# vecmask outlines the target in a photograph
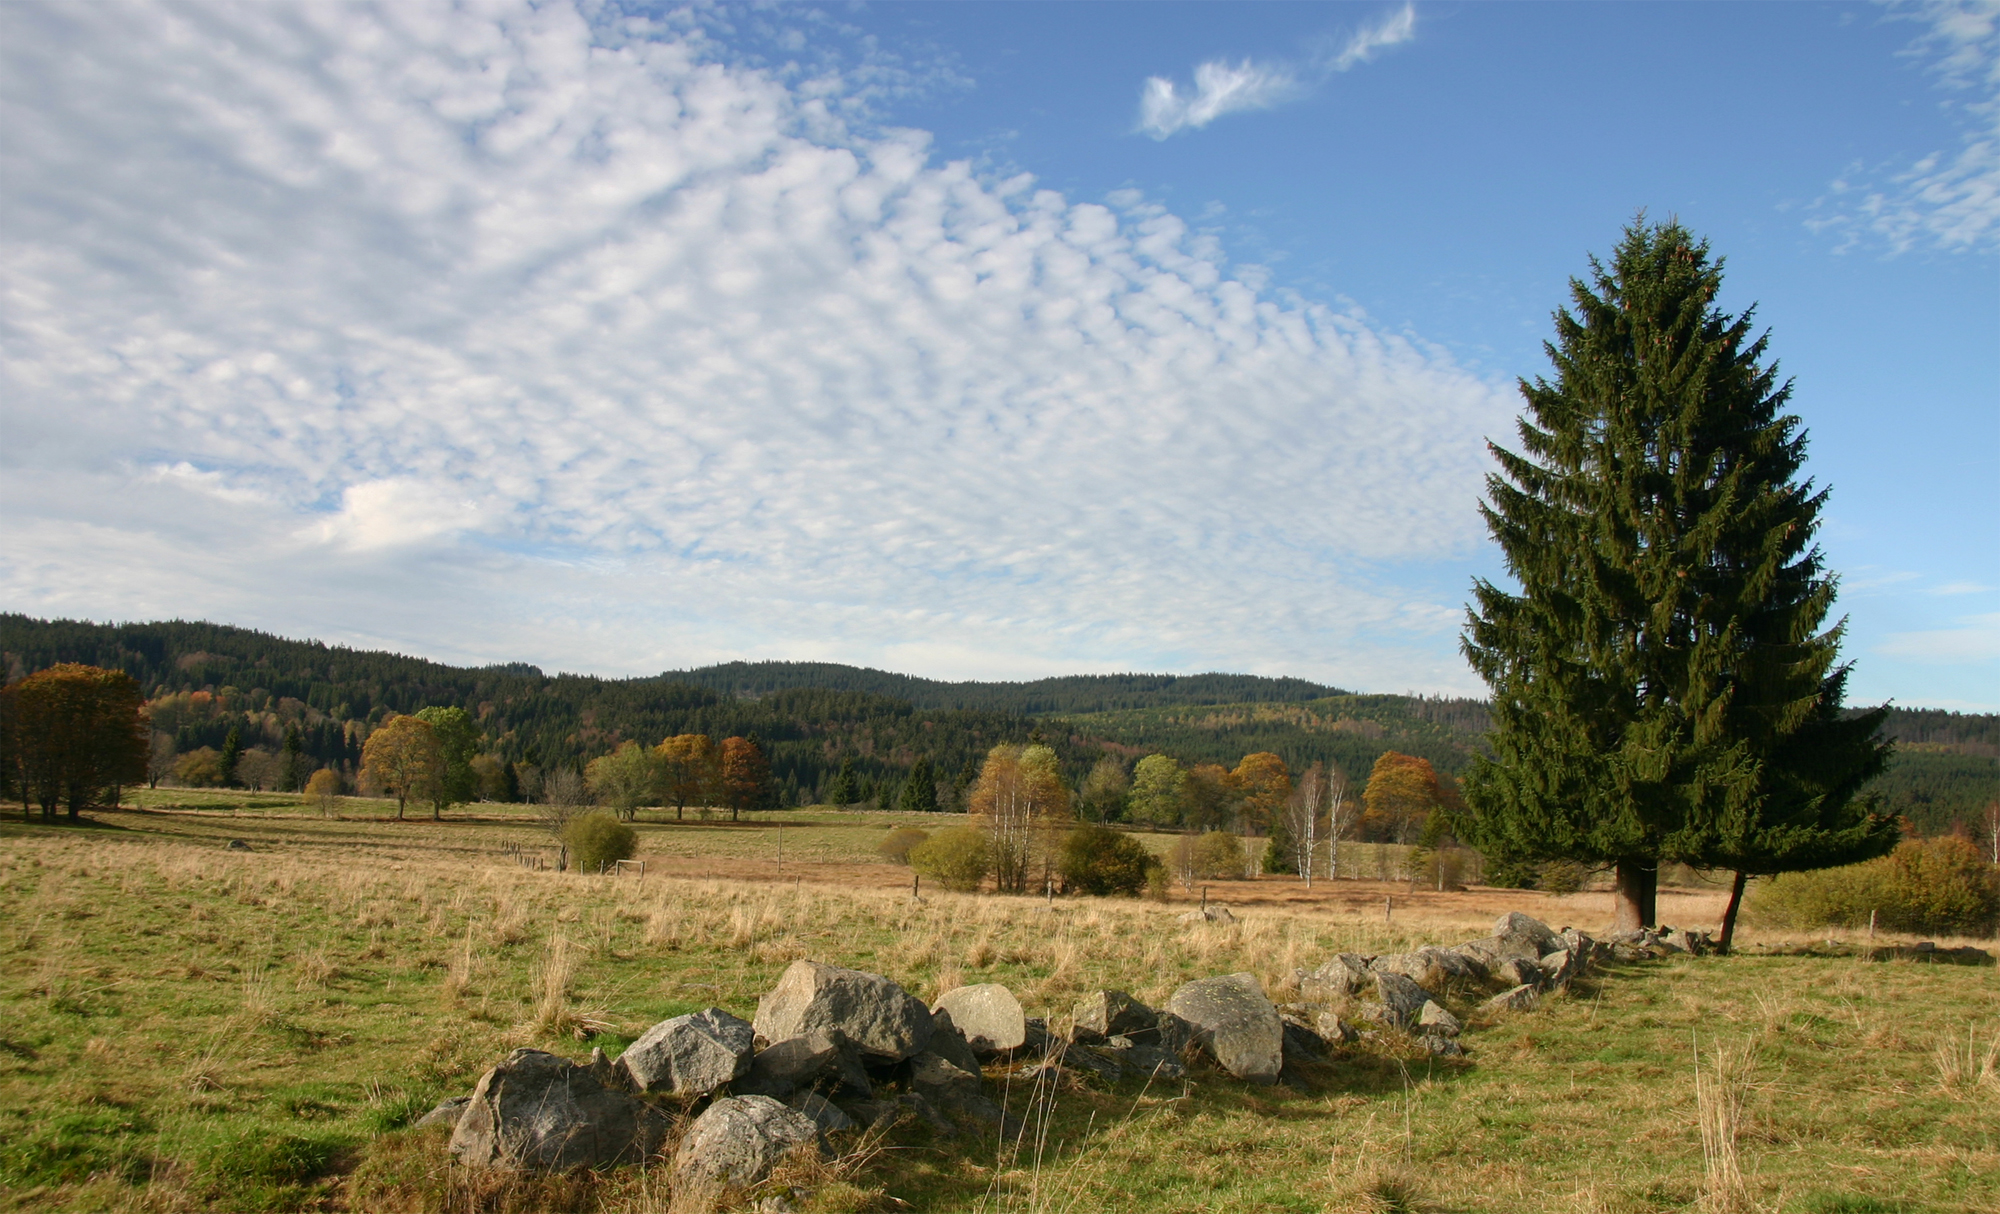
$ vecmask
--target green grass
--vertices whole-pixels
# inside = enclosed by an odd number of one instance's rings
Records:
[[[586,1055],[580,1022],[613,1054],[654,1020],[714,1003],[747,1017],[787,962],[806,956],[887,973],[927,998],[963,981],[1006,982],[1035,1014],[1061,1015],[1085,990],[1112,985],[1159,1002],[1185,979],[1248,968],[1280,996],[1289,972],[1337,950],[1381,951],[1467,935],[1458,925],[1271,911],[1226,928],[1177,924],[1171,909],[1140,902],[1000,899],[706,880],[603,878],[523,870],[500,849],[537,838],[525,813],[385,823],[379,803],[348,803],[349,820],[320,820],[287,798],[174,794],[89,828],[0,823],[0,1208],[21,1209],[251,1209],[666,1208],[657,1174],[535,1181],[501,1192],[444,1164],[442,1135],[408,1124],[520,1043]],[[1047,1147],[1007,1159],[988,1145],[911,1143],[820,1189],[818,1209],[888,1208],[885,1194],[924,1210],[1694,1210],[1705,1183],[1693,1085],[1694,1047],[1741,1046],[1753,1053],[1739,1150],[1757,1208],[1787,1212],[2000,1210],[2000,1087],[1975,1080],[1944,1086],[1937,1049],[2000,1032],[1996,970],[1792,955],[1624,966],[1522,1016],[1473,1025],[1470,1060],[1440,1063],[1394,1040],[1351,1047],[1310,1085],[1257,1090],[1209,1075],[1183,1089],[1065,1090],[1035,1116]],[[844,864],[865,861],[897,814],[787,814],[785,842]],[[640,825],[643,853],[758,859],[772,822]],[[551,1004],[548,973],[558,942],[574,968]]]

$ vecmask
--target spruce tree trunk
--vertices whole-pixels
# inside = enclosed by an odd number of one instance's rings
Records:
[[[1615,872],[1614,911],[1613,932],[1635,931],[1655,925],[1656,917],[1657,867],[1635,859],[1624,859],[1617,862]]]
[[[1722,955],[1728,955],[1731,950],[1733,937],[1741,902],[1747,883],[1747,874],[1740,870],[1735,873],[1730,896],[1724,914],[1717,944],[1717,952]]]

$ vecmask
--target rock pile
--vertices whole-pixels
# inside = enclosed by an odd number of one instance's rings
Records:
[[[921,1125],[940,1135],[1018,1130],[989,1086],[988,1070],[1005,1083],[1179,1081],[1200,1061],[1247,1083],[1270,1084],[1330,1060],[1339,1044],[1400,1032],[1438,1055],[1461,1055],[1464,1025],[1447,1000],[1488,1013],[1521,1012],[1601,962],[1710,950],[1704,934],[1663,929],[1598,941],[1571,929],[1557,931],[1525,915],[1509,914],[1483,939],[1389,955],[1340,954],[1295,975],[1300,1002],[1275,1005],[1252,973],[1238,973],[1184,983],[1163,1008],[1154,1010],[1124,991],[1099,990],[1074,1006],[1065,1033],[1026,1015],[1014,993],[995,983],[960,987],[928,1006],[884,976],[807,961],[793,962],[747,1022],[715,1007],[654,1024],[613,1062],[598,1050],[585,1065],[532,1049],[517,1050],[480,1079],[472,1095],[442,1104],[419,1123],[452,1125],[451,1152],[466,1164],[497,1169],[548,1171],[636,1162],[658,1153],[674,1114],[696,1114],[672,1154],[675,1173],[700,1186],[755,1186],[791,1152],[822,1150],[828,1136],[885,1122]]]

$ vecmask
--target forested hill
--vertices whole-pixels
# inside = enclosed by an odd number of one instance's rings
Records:
[[[453,704],[474,713],[494,754],[543,766],[580,764],[631,738],[650,745],[673,733],[758,734],[788,804],[822,793],[843,759],[854,758],[865,787],[896,782],[920,759],[929,761],[944,785],[961,785],[988,747],[1044,734],[1075,781],[1105,752],[1129,758],[1157,750],[1185,762],[1233,763],[1249,751],[1271,750],[1295,768],[1329,759],[1360,780],[1384,749],[1422,755],[1447,774],[1463,771],[1488,724],[1485,704],[1477,700],[1355,694],[1303,680],[1225,674],[1072,676],[1025,682],[945,682],[832,663],[739,662],[626,680],[555,674],[519,663],[465,669],[401,655],[297,641],[226,625],[179,621],[114,626],[0,614],[0,666],[9,680],[66,660],[127,670],[144,688],[156,724],[184,751],[222,744],[230,729],[241,728],[245,745],[276,746],[287,726],[298,724],[313,758],[351,771],[366,732],[390,714]],[[1883,730],[1900,745],[1892,770],[1873,786],[1888,807],[1928,834],[1977,823],[1985,804],[2000,796],[2000,715],[1894,708]]]
[[[1007,712],[1027,716],[1070,715],[1128,709],[1303,701],[1347,694],[1339,689],[1299,679],[1215,673],[1182,676],[1146,674],[1081,675],[1046,678],[1029,682],[945,682],[837,663],[735,662],[662,674],[660,678],[703,687],[738,697],[753,697],[783,690],[806,687],[869,693],[904,700],[915,707]]]

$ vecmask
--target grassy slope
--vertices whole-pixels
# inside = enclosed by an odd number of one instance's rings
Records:
[[[936,896],[919,905],[888,891],[649,877],[644,883],[525,871],[498,852],[505,842],[537,842],[526,819],[443,823],[321,822],[279,796],[231,814],[209,799],[172,794],[209,810],[106,815],[107,829],[0,825],[0,894],[11,912],[0,936],[0,1200],[17,1208],[460,1208],[477,1196],[443,1160],[441,1135],[397,1128],[439,1096],[460,1093],[509,1047],[536,1042],[580,1057],[589,1047],[565,1031],[585,1018],[611,1053],[655,1019],[715,1003],[746,1017],[786,963],[802,955],[885,972],[928,996],[964,981],[1005,981],[1034,1012],[1064,1009],[1087,988],[1118,985],[1158,1002],[1186,978],[1249,968],[1275,989],[1292,969],[1338,949],[1384,949],[1469,935],[1465,916],[1397,921],[1261,910],[1231,929],[1182,926],[1151,904],[1088,901],[1050,916],[1030,900]],[[1401,1175],[1439,1210],[1685,1210],[1702,1192],[1690,1044],[1747,1046],[1756,1056],[1742,1150],[1760,1202],[1787,1211],[2000,1209],[2000,1087],[1941,1088],[1934,1053],[1945,1040],[1988,1042],[2000,1028],[1997,971],[1787,956],[1636,966],[1470,1036],[1471,1064],[1432,1064],[1406,1048],[1356,1049],[1326,1073],[1324,1091],[1254,1090],[1211,1077],[1184,1090],[1058,1093],[1041,1161],[925,1147],[883,1155],[822,1199],[856,1208],[883,1191],[926,1209],[1312,1210],[1366,1207],[1366,1193]],[[648,826],[645,854],[696,856],[716,870],[765,856],[765,826]],[[514,1191],[526,1206],[650,1210],[666,1201],[658,1179],[625,1174]],[[787,856],[861,861],[893,815],[787,818]]]

